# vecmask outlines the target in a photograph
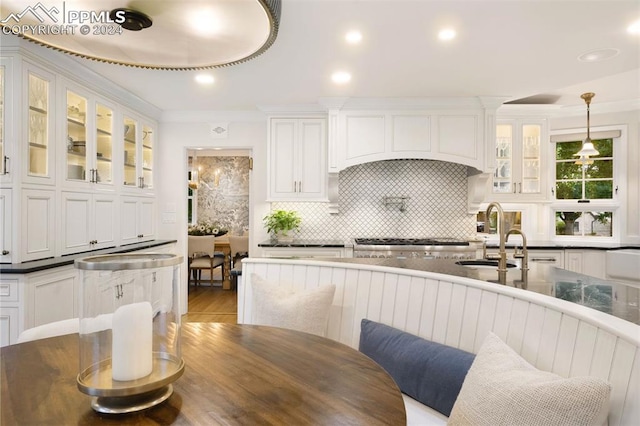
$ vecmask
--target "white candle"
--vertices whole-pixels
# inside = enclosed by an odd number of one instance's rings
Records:
[[[112,380],[122,381],[135,380],[152,373],[152,308],[150,302],[141,302],[121,306],[113,313],[112,344]]]

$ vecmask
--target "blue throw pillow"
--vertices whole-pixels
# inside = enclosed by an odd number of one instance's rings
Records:
[[[473,362],[475,355],[456,348],[429,341],[386,325],[365,319],[361,323],[361,332],[359,346],[359,350],[381,365],[393,378],[402,392],[445,415],[449,416],[461,388],[466,375]]]

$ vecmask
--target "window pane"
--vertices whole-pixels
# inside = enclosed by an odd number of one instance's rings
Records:
[[[594,160],[593,164],[587,166],[586,173],[586,179],[600,178],[604,178],[611,179],[613,176],[613,160]]]
[[[579,236],[602,237],[612,237],[612,212],[565,212],[556,212],[556,235],[570,235]]]
[[[606,181],[587,181],[585,189],[585,195],[587,199],[611,199],[613,195],[613,183],[610,179]]]
[[[582,179],[582,172],[581,165],[576,165],[574,161],[569,162],[556,162],[556,180],[577,179]]]
[[[578,181],[567,181],[565,182],[558,182],[556,186],[556,199],[581,199],[582,193],[582,182]]]
[[[599,155],[592,158],[607,157],[613,157],[613,139],[603,139],[601,140],[594,140],[592,141],[597,151],[599,151]]]
[[[556,159],[561,160],[576,159],[575,154],[581,149],[582,145],[582,141],[576,141],[572,142],[560,142],[556,144]]]

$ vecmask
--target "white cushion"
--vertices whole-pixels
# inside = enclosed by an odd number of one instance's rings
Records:
[[[330,308],[335,292],[335,285],[324,285],[313,289],[294,292],[288,288],[274,283],[269,283],[256,274],[252,274],[251,279],[253,294],[254,315],[253,320],[254,324],[267,325],[296,330],[318,335],[324,336]]]
[[[569,425],[601,425],[606,422],[609,404],[610,386],[601,379],[593,377],[578,377],[564,378],[555,374],[539,370],[528,363],[494,334],[490,333],[483,343],[466,377],[451,413],[448,424],[457,425],[530,425],[534,426]]]
[[[447,417],[441,413],[418,401],[403,393],[402,396],[405,406],[407,426],[422,426],[443,425],[447,425]]]

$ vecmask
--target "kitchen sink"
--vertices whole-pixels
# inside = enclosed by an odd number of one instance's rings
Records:
[[[458,265],[474,268],[479,268],[496,269],[498,266],[498,260],[476,259],[470,259],[468,260],[460,260],[454,263]],[[507,261],[507,268],[515,268],[519,266],[515,263]]]

